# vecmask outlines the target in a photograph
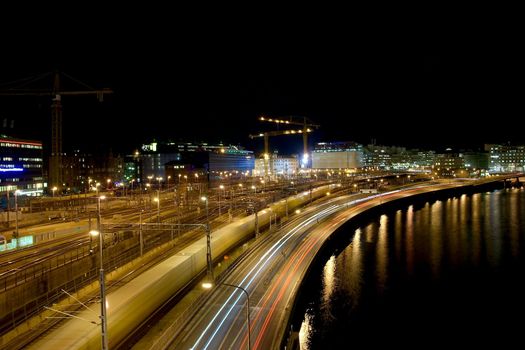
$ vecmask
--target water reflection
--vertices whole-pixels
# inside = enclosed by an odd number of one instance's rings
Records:
[[[321,269],[321,275],[304,284],[313,287],[301,292],[305,299],[303,307],[304,314],[300,335],[302,349],[360,348],[359,344],[374,345],[388,338],[388,344],[422,348],[441,343],[446,346],[456,337],[467,348],[497,338],[499,348],[520,334],[519,323],[512,323],[512,314],[525,314],[523,277],[525,261],[521,248],[525,239],[525,190],[510,190],[461,196],[403,208],[382,215],[377,219],[347,234],[354,237],[344,250],[332,253]],[[483,334],[484,339],[472,335]],[[313,286],[322,286],[317,291]]]
[[[378,292],[382,292],[386,284],[387,279],[388,259],[387,227],[388,219],[387,215],[381,215],[380,220],[378,237],[376,251],[376,264],[377,268],[376,272],[377,280]]]

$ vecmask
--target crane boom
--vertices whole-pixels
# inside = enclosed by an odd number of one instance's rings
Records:
[[[60,73],[55,70],[52,89],[37,89],[17,88],[5,89],[0,91],[0,96],[48,96],[52,97],[52,102],[51,107],[52,111],[51,134],[51,155],[49,163],[49,176],[48,187],[52,187],[56,186],[61,187],[63,183],[62,157],[63,153],[62,146],[63,141],[62,134],[62,113],[61,96],[96,95],[99,101],[102,102],[104,94],[111,94],[114,92],[110,89],[92,89],[84,83],[80,82],[68,75],[64,74],[68,78],[90,89],[91,90],[65,90],[61,89],[60,80]],[[33,82],[42,79],[50,75],[48,72],[30,81]]]

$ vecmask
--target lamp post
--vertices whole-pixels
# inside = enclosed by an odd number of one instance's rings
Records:
[[[55,193],[57,189],[56,185],[55,187],[52,188],[52,193],[53,199],[55,197]]]
[[[170,182],[171,177],[169,174],[167,177],[167,188],[169,191],[169,180]]]
[[[206,212],[206,226],[207,248],[207,274],[209,281],[213,281],[214,277],[213,276],[212,262],[211,245],[211,236],[209,218],[208,203],[208,199],[205,195],[200,199],[205,202]]]
[[[242,287],[235,285],[223,282],[222,282],[218,285],[223,285],[239,289],[240,290],[246,295],[247,301],[247,305],[246,309],[247,319],[248,339],[248,349],[251,350],[251,336],[250,323],[251,325],[250,318],[250,302],[249,293]],[[208,289],[212,287],[212,283],[203,283],[203,287]]]
[[[204,196],[203,197],[202,195],[201,200],[205,202],[206,216],[206,220],[208,226],[209,224],[209,219],[208,202],[208,197]]]
[[[158,177],[156,178],[158,182],[158,189],[160,192],[161,186],[161,182],[163,179],[162,177]]]
[[[218,216],[220,219],[221,213],[221,202],[220,204],[221,196],[221,192],[219,189],[218,193],[217,198],[218,196]],[[222,184],[221,186],[223,187]]]
[[[101,309],[101,313],[100,317],[101,321],[101,334],[102,350],[108,350],[107,329],[107,315],[106,304],[105,285],[105,281],[103,265],[103,236],[101,230],[101,208],[100,203],[101,199],[105,199],[105,196],[101,196],[97,198],[97,230],[90,231],[90,236],[99,236],[100,267],[100,274],[99,279],[100,289]]]

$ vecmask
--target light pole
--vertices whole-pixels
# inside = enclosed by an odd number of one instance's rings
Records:
[[[218,193],[218,215],[220,219],[221,213],[221,201],[220,203],[221,197],[221,190],[225,187],[222,185],[220,185],[220,189]]]
[[[169,191],[169,180],[170,182],[171,177],[169,174],[167,177],[167,188]]]
[[[54,198],[55,197],[55,193],[57,189],[56,185],[55,187],[52,188],[52,197]]]
[[[18,204],[17,199],[18,195],[20,192],[20,190],[16,190],[14,193],[15,199],[15,238],[18,239],[19,232],[18,229]]]
[[[163,179],[162,177],[158,177],[156,178],[158,182],[158,189],[160,192],[161,186],[161,182]]]
[[[97,230],[90,231],[91,236],[99,236],[100,265],[100,274],[99,279],[100,287],[101,313],[100,317],[101,321],[101,332],[102,350],[108,350],[107,329],[107,315],[106,304],[105,285],[105,281],[103,265],[103,235],[101,231],[101,211],[100,200],[105,198],[105,196],[101,196],[97,198]]]
[[[203,197],[202,195],[201,200],[205,202],[206,216],[206,220],[208,226],[209,224],[209,219],[208,202],[208,197],[204,196]]]
[[[239,289],[240,290],[246,295],[247,301],[247,305],[246,309],[247,319],[248,339],[248,349],[251,350],[251,336],[250,323],[251,325],[250,318],[250,302],[249,293],[242,287],[235,285],[223,282],[222,282],[218,285],[223,285]],[[212,283],[205,283],[201,286],[208,289],[212,287]]]
[[[207,248],[207,275],[210,282],[214,280],[213,274],[212,263],[211,242],[211,235],[209,219],[208,204],[208,199],[205,195],[200,199],[205,202],[206,212],[206,226]]]

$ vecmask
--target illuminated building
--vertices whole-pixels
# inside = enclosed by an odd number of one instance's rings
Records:
[[[194,176],[194,174],[200,175],[201,181],[206,181],[209,175],[209,180],[218,179],[223,172],[234,172],[237,174],[251,174],[254,168],[254,156],[252,151],[244,150],[237,146],[221,146],[216,148],[201,148],[180,152],[178,160],[174,160],[165,164],[165,175],[170,176],[175,179],[180,175]]]
[[[207,180],[209,174],[211,180],[222,172],[236,171],[244,174],[252,172],[254,167],[254,156],[252,151],[248,151],[239,146],[218,144],[178,142],[167,142],[161,143],[153,142],[149,144],[142,145],[141,151],[137,151],[133,158],[134,165],[128,163],[127,167],[133,168],[141,182],[148,182],[148,177],[155,178],[161,177],[166,180],[169,175],[173,179],[178,179],[178,175],[185,176],[193,176],[197,173],[201,181]]]
[[[114,156],[112,152],[95,154],[91,153],[85,153],[75,149],[73,152],[62,155],[63,179],[63,184],[50,184],[50,186],[57,186],[62,193],[73,192],[77,193],[89,191],[89,179],[96,183],[97,182],[104,184],[107,178],[112,179],[112,182],[119,182],[123,179],[124,173],[124,167],[123,158],[119,156]]]
[[[465,160],[463,157],[462,153],[456,152],[451,149],[452,148],[448,148],[442,153],[438,153],[436,156],[434,166],[434,174],[444,177],[456,177],[465,170]]]
[[[266,161],[263,156],[255,161],[255,166],[254,175],[260,176],[264,176],[265,172],[265,161],[267,162],[268,171],[269,175],[278,175],[289,176],[297,173],[299,166],[299,162],[296,156],[292,156],[288,157],[279,156],[274,153]]]
[[[359,168],[363,166],[363,149],[362,145],[352,142],[322,142],[317,143],[312,153],[312,169],[344,169]]]
[[[525,170],[525,146],[521,145],[522,146],[500,145],[490,144],[485,146],[485,150],[490,151],[490,159],[489,168],[490,172],[520,172]]]
[[[44,182],[43,173],[43,157],[42,142],[12,138],[4,135],[0,135],[0,192],[4,193],[8,191],[12,192],[18,190],[20,195],[26,195],[35,196],[42,195],[44,188],[48,185]]]

